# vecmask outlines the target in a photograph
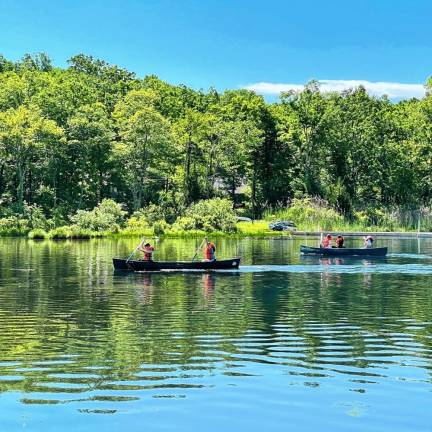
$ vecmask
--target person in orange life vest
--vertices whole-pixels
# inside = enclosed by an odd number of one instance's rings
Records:
[[[152,261],[152,255],[155,249],[154,248],[150,243],[146,243],[143,248],[142,246],[138,249],[144,253],[143,260],[146,261]]]
[[[204,257],[206,261],[212,261],[216,260],[215,253],[216,249],[214,243],[210,242],[206,240],[206,242],[204,246]]]
[[[329,234],[327,234],[323,240],[322,243],[322,247],[327,248],[331,248],[332,246],[332,236]]]
[[[338,235],[336,241],[336,247],[339,248],[344,248],[344,237],[342,235]]]

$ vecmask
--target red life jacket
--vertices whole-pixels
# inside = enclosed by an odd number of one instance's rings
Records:
[[[144,260],[147,261],[151,261],[152,259],[152,254],[154,250],[154,247],[152,246],[148,247],[147,246],[144,250]]]
[[[204,253],[205,259],[210,260],[214,260],[215,246],[211,241],[210,243],[208,243],[204,250]]]

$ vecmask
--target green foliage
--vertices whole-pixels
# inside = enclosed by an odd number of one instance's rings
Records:
[[[137,210],[142,207],[143,200],[152,194],[156,185],[168,174],[167,169],[170,165],[170,161],[172,157],[172,144],[170,123],[151,106],[141,105],[127,95],[125,99],[117,104],[114,114],[120,133],[121,141],[114,148],[115,156],[122,165],[122,177],[133,198],[133,209]]]
[[[188,231],[196,229],[197,225],[196,224],[196,218],[187,216],[178,217],[174,225],[174,228],[178,230],[183,230]]]
[[[120,226],[124,224],[126,212],[122,209],[121,205],[110,199],[104,199],[97,207],[90,211],[80,210],[71,218],[72,222],[80,229],[94,231],[108,231],[117,232]]]
[[[236,232],[236,217],[232,208],[232,204],[228,199],[214,198],[215,199],[203,200],[193,204],[186,210],[185,217],[182,217],[177,220],[175,225],[180,229],[191,229],[202,230],[210,232],[219,230],[228,233]]]
[[[126,227],[127,229],[136,230],[144,230],[150,228],[150,226],[145,216],[141,211],[136,211],[128,220],[127,218]]]
[[[70,214],[78,229],[118,232],[125,219],[97,209],[87,212],[108,198],[123,203],[128,213],[144,208],[142,215],[133,215],[128,221],[129,233],[147,230],[163,221],[176,226],[174,230],[193,229],[214,230],[221,226],[234,231],[234,223],[211,220],[213,216],[195,216],[185,207],[217,197],[229,198],[239,213],[261,219],[263,212],[293,204],[286,210],[281,210],[279,218],[286,214],[305,226],[326,226],[349,223],[365,227],[377,226],[414,228],[420,214],[408,217],[409,211],[429,208],[432,202],[432,104],[431,81],[427,85],[427,96],[422,99],[391,103],[388,99],[370,96],[362,86],[340,93],[322,93],[317,82],[309,82],[302,91],[284,93],[278,102],[269,104],[263,98],[248,90],[196,91],[183,85],[171,85],[152,75],[138,79],[134,73],[82,53],[71,57],[68,69],[53,68],[47,54],[37,53],[13,62],[0,55],[0,205],[10,211],[3,216],[27,220],[25,229],[18,224],[2,228],[3,233],[25,233],[34,227],[47,230],[70,223]],[[318,206],[311,196],[320,198],[324,204]],[[204,204],[198,204],[197,212],[201,214]],[[171,230],[162,224],[162,229],[167,233]],[[299,204],[296,199],[310,200]]]
[[[160,206],[153,204],[151,204],[145,208],[139,210],[135,212],[134,211],[133,217],[134,216],[141,220],[145,220],[149,226],[153,226],[154,223],[161,220],[164,220],[164,214],[163,210]]]
[[[24,211],[24,205],[25,183],[29,173],[39,174],[46,162],[47,155],[55,145],[62,137],[62,130],[52,121],[44,119],[37,109],[20,106],[16,109],[10,109],[4,112],[0,112],[0,155],[1,161],[11,168],[12,174],[16,177],[17,197],[17,206],[19,211]]]
[[[53,240],[74,239],[87,239],[99,237],[103,237],[111,233],[107,231],[106,232],[87,230],[89,229],[82,229],[76,226],[61,226],[63,227],[58,227],[52,230],[48,233],[48,237]]]
[[[62,226],[54,229],[49,232],[49,238],[57,240],[58,239],[68,239],[72,237],[72,231],[71,227],[66,226]]]
[[[47,232],[42,229],[36,228],[38,229],[34,229],[28,233],[28,238],[31,239],[37,239],[41,240],[49,238],[49,236]]]
[[[255,236],[259,237],[274,236],[274,235],[281,236],[288,236],[292,235],[287,231],[283,232],[275,232],[269,229],[269,225],[268,221],[255,221],[251,222],[237,222],[237,231],[240,235],[249,237],[253,237]]]
[[[0,236],[19,236],[26,235],[30,230],[28,220],[19,217],[15,215],[12,215],[5,218],[0,218]]]
[[[314,230],[329,230],[343,222],[343,216],[328,206],[327,202],[317,199],[306,198],[302,199],[294,199],[289,207],[277,211],[273,213],[267,212],[265,216],[266,220],[270,220],[281,219],[293,221],[298,227],[308,227]]]
[[[155,235],[163,235],[169,227],[169,226],[165,221],[161,220],[159,221],[155,221],[153,224],[153,231]]]
[[[24,218],[26,218],[28,222],[28,226],[33,229],[39,229],[43,230],[48,229],[52,226],[53,222],[48,220],[45,215],[42,208],[35,204],[31,205],[24,203],[24,210],[23,214]]]

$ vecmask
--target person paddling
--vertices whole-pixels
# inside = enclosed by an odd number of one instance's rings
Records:
[[[152,261],[152,255],[155,249],[150,243],[146,243],[145,245],[140,247],[139,250],[143,252],[144,253],[143,260],[146,261]]]
[[[213,242],[209,242],[206,238],[205,240],[204,249],[204,255],[205,261],[214,261],[216,260],[215,253],[216,249],[214,244]]]
[[[332,236],[329,234],[327,234],[323,240],[322,243],[322,247],[325,248],[331,248],[332,246]]]

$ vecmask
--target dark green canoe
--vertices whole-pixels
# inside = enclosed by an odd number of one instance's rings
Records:
[[[334,248],[312,247],[302,245],[300,248],[300,253],[307,255],[334,256],[370,256],[382,257],[386,256],[387,252],[387,247],[375,248]]]

